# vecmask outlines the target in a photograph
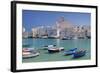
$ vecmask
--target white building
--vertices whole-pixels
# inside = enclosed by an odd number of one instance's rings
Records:
[[[32,37],[37,37],[39,32],[38,33],[38,29],[36,28],[32,28]]]
[[[59,37],[70,36],[73,30],[73,26],[70,22],[66,21],[65,21],[64,17],[60,17],[60,19],[56,22],[57,28],[57,37]]]

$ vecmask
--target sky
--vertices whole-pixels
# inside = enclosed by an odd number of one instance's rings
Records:
[[[59,18],[63,16],[65,20],[65,21],[69,21],[70,22],[74,25],[90,25],[91,23],[90,24],[91,20],[91,14],[89,13],[84,13],[80,12],[82,13],[78,12],[62,12],[48,11],[42,11],[28,10],[23,10],[22,13],[22,22],[23,26],[26,30],[27,31],[32,31],[30,30],[34,27],[45,26],[51,26],[57,23],[55,22],[60,19]]]

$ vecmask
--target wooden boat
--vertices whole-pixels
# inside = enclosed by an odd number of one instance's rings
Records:
[[[85,56],[86,52],[86,50],[79,50],[74,53],[73,54],[73,58],[78,58],[84,56]]]
[[[57,45],[45,45],[47,46],[43,46],[43,50],[48,50],[48,48],[52,48],[56,46]]]
[[[25,53],[24,51],[23,56],[24,60],[26,58],[30,58],[34,57],[39,56],[39,55],[38,51],[37,53],[29,53],[31,52],[27,53],[29,52]]]
[[[43,50],[48,50],[48,48],[51,48],[57,46],[55,45],[45,45],[47,46],[43,46]]]
[[[23,52],[31,52],[31,49],[27,48],[23,48],[22,51]]]
[[[30,49],[32,50],[28,49],[26,49],[22,51],[22,56],[25,60],[25,58],[30,58],[34,57],[39,56],[40,53],[38,51],[34,50]]]
[[[77,49],[78,48],[72,48],[74,49],[69,49],[71,50],[64,51],[64,55],[70,55],[74,54]]]
[[[64,47],[59,47],[61,48],[52,47],[54,48],[48,48],[48,52],[51,53],[59,52],[64,50]]]
[[[60,50],[57,48],[51,48],[53,49],[48,49],[48,52],[51,53],[59,52]]]

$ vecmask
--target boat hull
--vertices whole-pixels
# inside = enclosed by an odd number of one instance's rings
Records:
[[[69,52],[64,53],[65,56],[74,54],[74,52],[73,51],[69,51]]]
[[[47,51],[50,53],[61,52],[58,50],[51,50],[53,49]]]
[[[61,48],[57,48],[53,49],[54,48],[48,49],[49,54],[50,53],[53,53],[63,51],[64,49],[64,47],[59,47]]]
[[[36,54],[25,55],[24,54],[23,59],[32,58],[40,55],[38,54],[40,53],[36,53]]]

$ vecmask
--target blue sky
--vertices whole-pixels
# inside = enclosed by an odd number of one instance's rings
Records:
[[[45,26],[51,26],[55,24],[58,19],[59,21],[59,19],[62,15],[65,19],[65,20],[70,22],[74,25],[90,25],[91,14],[90,13],[86,13],[72,12],[60,12],[46,11],[41,11],[27,10],[23,10],[22,13],[22,23],[24,28],[25,26],[26,31],[31,31],[32,27]]]

